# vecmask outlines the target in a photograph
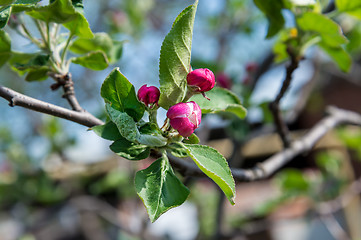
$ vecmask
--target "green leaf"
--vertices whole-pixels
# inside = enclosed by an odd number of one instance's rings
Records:
[[[144,159],[148,157],[150,153],[150,149],[147,145],[143,145],[136,143],[127,141],[126,139],[119,139],[114,142],[110,147],[110,149],[118,155],[125,158],[129,160],[139,160]]]
[[[163,213],[172,208],[181,205],[187,198],[189,194],[189,191],[175,175],[169,165],[168,160],[164,155],[163,157],[157,160],[147,168],[136,173],[135,180],[136,192],[142,200],[147,210],[150,220],[153,222],[159,218]]]
[[[81,0],[72,0],[72,4],[77,11],[82,12],[84,8],[83,1]]]
[[[146,123],[146,124],[142,126],[139,130],[140,131],[140,135],[138,139],[137,140],[139,143],[150,146],[157,147],[165,146],[167,144],[167,140],[166,138],[162,136],[162,132],[161,132],[156,124],[152,123]]]
[[[284,192],[305,193],[309,190],[310,186],[310,184],[302,173],[302,172],[296,169],[286,169],[276,175],[275,181],[279,184],[283,191]]]
[[[1,6],[5,6],[9,5],[15,1],[13,0],[1,0],[0,5]]]
[[[188,154],[187,149],[184,148],[181,144],[177,143],[173,143],[167,146],[167,151],[171,153],[174,156],[179,158],[183,158],[188,157]]]
[[[143,116],[145,109],[144,105],[138,101],[135,91],[134,87],[119,70],[119,68],[115,68],[108,76],[105,80],[101,88],[101,95],[105,101],[111,104],[112,108],[122,112],[125,112],[134,118],[135,121],[139,121]]]
[[[111,121],[115,123],[120,133],[123,137],[129,141],[134,142],[136,142],[140,135],[135,122],[132,117],[130,117],[127,113],[123,112],[121,112],[115,109],[108,104],[106,104],[106,110]]]
[[[285,23],[285,21],[281,11],[284,7],[284,4],[282,0],[254,0],[255,5],[265,14],[267,18],[269,23],[268,32],[266,38],[270,38],[277,34],[283,27]]]
[[[194,101],[199,105],[202,110],[202,113],[230,113],[240,118],[244,118],[247,112],[245,108],[242,106],[240,101],[237,96],[228,90],[223,88],[216,87],[206,93],[206,94],[210,99],[209,101],[200,94],[195,95],[189,100]]]
[[[108,67],[108,61],[105,55],[102,51],[93,51],[95,52],[91,52],[84,56],[73,58],[72,57],[72,62],[76,64],[78,64],[90,69],[95,70],[103,70]]]
[[[6,6],[8,7],[3,7],[5,8],[0,9],[0,29],[4,28],[7,24],[9,20],[11,13],[11,11],[12,7],[10,6]]]
[[[1,30],[0,31],[0,67],[2,66],[10,59],[11,55],[11,40],[9,36],[5,31]]]
[[[228,199],[232,205],[234,205],[235,193],[236,195],[235,188],[235,183],[226,159],[216,150],[210,147],[204,145],[184,144],[190,157],[192,158],[199,168],[219,186],[225,194]]]
[[[92,38],[93,34],[90,29],[87,21],[83,15],[76,10],[70,0],[55,0],[49,5],[41,7],[34,8],[30,11],[27,12],[27,14],[34,18],[47,22],[52,22],[59,23],[63,24],[66,28],[68,28],[71,33],[76,35],[80,37],[88,38]]]
[[[105,139],[115,141],[119,139],[123,138],[118,129],[115,123],[114,123],[110,121],[103,125],[101,125],[95,126],[91,128],[97,135]]]
[[[343,35],[341,27],[337,23],[333,21],[329,18],[321,14],[310,12],[305,12],[301,17],[297,18],[297,23],[302,30],[314,32],[320,35],[323,43],[331,47],[337,47],[348,42],[347,38]]]
[[[12,13],[16,13],[24,11],[29,11],[36,6],[39,1],[40,3],[40,0],[16,0],[12,5]]]
[[[196,0],[194,4],[188,7],[181,12],[175,20],[171,29],[167,36],[165,38],[162,44],[160,54],[159,72],[160,82],[160,91],[161,93],[159,101],[159,105],[167,110],[171,106],[183,100],[186,90],[187,83],[186,82],[186,77],[190,70],[191,49],[192,43],[193,27],[198,0]]]
[[[49,67],[41,67],[34,69],[30,69],[26,77],[25,76],[25,80],[30,82],[35,81],[42,81],[47,79],[48,77]]]
[[[71,33],[80,37],[87,38],[92,38],[94,35],[91,30],[89,26],[89,24],[85,17],[80,13],[79,12],[75,12],[77,13],[75,18],[71,21],[63,24]]]
[[[37,53],[31,54],[17,53],[13,53],[12,59],[10,60],[10,64],[11,64],[16,68],[19,70],[23,71],[27,71],[33,69],[37,69],[45,66],[48,64],[50,56],[49,55],[39,54]]]
[[[352,64],[352,60],[349,54],[341,47],[329,47],[329,46],[325,44],[319,43],[319,45],[335,62],[342,71],[347,72],[349,71]]]
[[[192,135],[182,141],[185,143],[192,144],[197,144],[201,141],[200,140],[197,135],[193,133]]]
[[[336,0],[335,3],[338,10],[342,12],[345,12],[358,18],[361,19],[361,2],[356,0]]]
[[[98,33],[94,34],[94,38],[89,39],[87,38],[79,38],[74,41],[71,45],[69,49],[73,52],[79,54],[86,54],[92,51],[100,50],[104,52],[107,56],[109,63],[113,63],[119,60],[121,56],[123,47],[123,42],[117,41],[112,40],[108,34],[106,33]]]

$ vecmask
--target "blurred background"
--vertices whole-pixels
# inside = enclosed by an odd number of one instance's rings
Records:
[[[204,178],[183,177],[183,182],[192,190],[189,199],[181,206],[170,210],[151,225],[145,209],[134,190],[134,173],[148,165],[153,159],[135,162],[122,159],[109,150],[109,142],[98,137],[84,126],[27,110],[20,107],[10,108],[6,100],[0,100],[0,239],[49,240],[155,239],[275,239],[279,240],[328,239],[360,239],[361,213],[359,195],[361,191],[360,169],[361,149],[361,129],[356,127],[342,127],[327,134],[311,152],[296,158],[270,179],[249,183],[237,183],[236,205],[232,206],[224,199],[224,195],[211,180]],[[271,50],[278,38],[265,39],[268,24],[265,17],[250,0],[200,0],[196,17],[192,47],[192,68],[208,67],[215,73],[218,86],[231,89],[240,97],[248,112],[247,118],[241,121],[228,116],[206,115],[198,132],[202,144],[207,144],[216,148],[229,160],[232,167],[249,168],[282,150],[282,144],[275,130],[268,104],[278,93],[286,72],[284,63],[277,61]],[[96,72],[74,64],[70,67],[78,99],[84,109],[104,120],[104,105],[100,95],[101,84],[112,68],[118,67],[137,89],[144,84],[158,86],[158,61],[161,44],[178,13],[193,2],[188,0],[167,1],[163,0],[86,0],[84,11],[93,32],[107,32],[115,39],[124,42],[121,60],[105,70]],[[349,17],[341,16],[336,19],[342,26],[349,41],[347,48],[354,60],[350,74],[341,73],[325,54],[315,48],[310,49],[294,74],[293,84],[280,104],[293,137],[301,136],[324,116],[325,106],[332,105],[361,113],[361,81],[360,77],[361,23]],[[1,84],[22,93],[67,108],[67,103],[61,96],[61,91],[50,91],[51,79],[30,84],[7,66],[0,68]],[[12,36],[12,50],[33,52],[32,45],[8,27],[4,29]],[[288,12],[283,11],[287,26],[292,27],[294,23]],[[160,124],[165,119],[164,112],[158,116]],[[321,1],[327,7],[329,1]]]

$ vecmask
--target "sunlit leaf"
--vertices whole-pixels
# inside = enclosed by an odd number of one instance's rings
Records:
[[[241,104],[240,100],[233,93],[226,89],[217,87],[215,87],[211,90],[206,93],[207,97],[211,100],[208,100],[200,94],[194,95],[189,101],[194,101],[199,105],[202,110],[202,113],[230,113],[240,118],[244,118],[247,112],[245,108]]]
[[[283,27],[285,23],[285,21],[281,11],[284,7],[284,4],[282,0],[254,0],[255,5],[265,14],[267,18],[269,23],[268,32],[266,38],[270,38],[277,34]]]
[[[135,182],[136,192],[142,200],[147,210],[150,220],[153,222],[159,218],[165,212],[174,207],[181,205],[187,198],[189,194],[189,191],[175,175],[168,162],[167,158],[164,156],[157,160],[147,168],[136,173]]]
[[[116,68],[107,76],[101,88],[101,95],[106,102],[110,103],[113,108],[119,111],[125,112],[134,118],[135,121],[139,121],[143,116],[145,109],[144,105],[138,101],[135,91],[134,87],[127,79],[119,70],[120,69]]]
[[[341,27],[337,23],[333,21],[329,18],[321,14],[311,12],[307,12],[297,19],[297,23],[302,30],[316,33],[320,35],[323,43],[331,47],[338,47],[342,44],[344,44],[348,42],[347,38],[343,35]]]
[[[118,155],[125,158],[129,160],[139,160],[144,159],[148,157],[150,153],[150,149],[147,145],[137,144],[139,143],[130,142],[123,138],[115,141],[110,147],[110,149]]]
[[[108,67],[108,61],[105,55],[102,51],[95,51],[87,54],[87,55],[74,58],[72,60],[73,63],[78,64],[90,69],[95,70],[103,70]]]
[[[217,184],[222,190],[232,205],[234,205],[235,193],[236,195],[235,188],[235,183],[226,159],[216,150],[208,146],[195,144],[184,144],[187,149],[189,155],[201,170]]]
[[[11,6],[6,6],[8,7],[5,7],[1,9],[0,10],[0,29],[4,28],[7,24],[9,20],[11,12]]]
[[[9,36],[5,31],[1,30],[0,31],[0,67],[2,66],[10,59],[11,55],[11,40]]]
[[[161,48],[159,68],[160,88],[161,96],[160,94],[159,105],[167,110],[171,106],[183,100],[186,90],[186,77],[190,69],[191,50],[193,31],[193,27],[198,0],[194,4],[183,10],[178,16],[174,22],[170,31],[164,40]]]

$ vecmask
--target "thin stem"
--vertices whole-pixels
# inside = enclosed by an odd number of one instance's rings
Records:
[[[65,59],[68,48],[71,41],[74,35],[71,33],[70,33],[67,40],[64,48],[61,55],[61,62],[63,66],[64,67],[65,67],[64,63],[64,59]]]
[[[282,117],[282,116],[279,105],[281,100],[287,91],[290,85],[292,80],[292,76],[293,72],[297,69],[299,64],[299,60],[297,56],[293,54],[293,52],[289,49],[288,48],[288,52],[291,59],[291,63],[289,65],[286,70],[286,76],[281,88],[279,92],[274,101],[269,104],[269,107],[273,115],[274,121],[277,128],[277,130],[282,140],[283,144],[285,148],[289,147],[291,143],[291,141],[288,128]]]
[[[26,38],[27,38],[36,45],[40,48],[42,48],[43,47],[39,41],[35,39],[27,28],[24,23],[21,23],[22,30],[24,31],[25,35],[20,31],[19,32],[20,34]]]
[[[41,23],[37,20],[33,19],[33,20],[35,23],[37,27],[39,32],[40,32],[41,36],[42,39],[48,51],[49,49],[50,51],[49,46],[49,45],[46,37],[44,33],[44,29],[41,25]]]

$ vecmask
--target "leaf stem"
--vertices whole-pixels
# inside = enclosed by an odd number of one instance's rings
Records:
[[[34,19],[32,20],[34,21],[37,28],[40,34],[45,46],[48,51],[50,51],[50,48],[46,37],[44,33],[44,29],[42,25],[41,27],[41,23],[38,20]]]
[[[19,29],[19,33],[26,38],[27,38],[36,45],[40,48],[42,48],[42,46],[40,42],[34,38],[30,32],[27,28],[24,23],[21,23],[21,27],[23,31],[22,33]]]
[[[74,35],[71,33],[70,33],[67,40],[64,48],[61,55],[61,62],[64,67],[65,67],[64,62],[68,48],[71,41]]]

